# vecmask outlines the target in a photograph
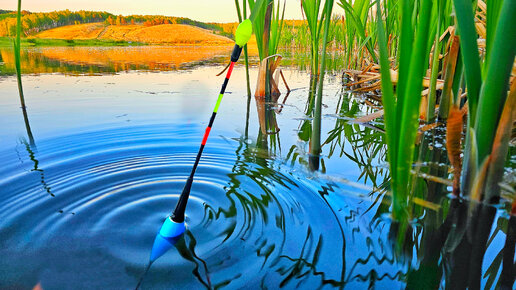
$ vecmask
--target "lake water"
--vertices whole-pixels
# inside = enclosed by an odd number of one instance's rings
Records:
[[[287,95],[284,85],[278,102],[269,103],[247,97],[245,70],[242,62],[235,67],[196,174],[186,214],[187,232],[174,247],[156,261],[144,276],[154,238],[163,221],[171,212],[188,176],[224,77],[215,75],[225,67],[229,48],[164,47],[66,48],[32,48],[23,52],[22,77],[27,113],[26,121],[21,109],[11,50],[0,50],[0,178],[0,289],[32,289],[37,285],[43,289],[132,289],[141,281],[141,289],[248,288],[348,288],[459,287],[468,279],[487,289],[493,285],[512,287],[514,282],[514,248],[516,221],[509,215],[511,199],[495,207],[481,207],[451,198],[442,126],[421,135],[416,170],[420,176],[428,174],[439,178],[418,178],[414,190],[413,217],[405,234],[397,234],[405,225],[393,222],[389,214],[388,169],[381,122],[366,126],[353,124],[350,120],[374,111],[377,97],[373,95],[355,95],[343,89],[341,72],[330,72],[324,88],[322,133],[323,147],[320,171],[310,171],[308,164],[308,127],[310,119],[306,114],[310,78],[297,57],[288,54],[283,71],[292,92]],[[253,91],[258,72],[256,66],[251,66],[250,75]],[[507,168],[509,174],[515,165],[512,157]],[[476,222],[477,227],[465,226]]]

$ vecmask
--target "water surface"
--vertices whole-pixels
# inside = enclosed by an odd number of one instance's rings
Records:
[[[291,288],[400,288],[413,285],[453,285],[453,277],[477,280],[484,287],[511,283],[501,259],[515,258],[506,234],[515,222],[508,214],[509,201],[484,209],[480,215],[486,228],[470,233],[454,230],[475,206],[449,198],[448,173],[442,135],[422,138],[417,169],[444,179],[444,184],[419,178],[415,190],[414,218],[403,241],[399,242],[399,225],[392,222],[389,213],[390,198],[386,191],[388,171],[381,123],[364,126],[349,122],[374,110],[375,96],[351,94],[343,89],[339,72],[331,74],[326,81],[323,114],[323,148],[321,172],[309,171],[307,132],[310,117],[305,115],[310,75],[294,66],[284,67],[284,74],[293,90],[287,97],[284,90],[277,102],[269,103],[246,97],[244,66],[236,66],[196,175],[187,212],[187,232],[177,245],[154,263],[142,281],[142,289],[277,287]],[[190,170],[222,82],[216,75],[224,66],[226,51],[190,48],[160,51],[143,47],[125,48],[37,48],[24,52],[26,74],[22,78],[27,106],[28,124],[24,121],[8,49],[0,51],[4,62],[0,67],[0,163],[0,288],[31,289],[38,284],[44,289],[83,288],[134,288],[143,275],[156,232],[173,208]],[[477,246],[470,236],[488,237],[487,249],[471,259],[458,250]],[[153,55],[145,58],[147,50],[159,55],[170,52],[197,55],[196,59],[165,59],[157,66]],[[460,265],[480,263],[478,277],[460,277]],[[253,85],[258,71],[253,65],[250,73]],[[88,54],[106,56],[103,60]],[[285,63],[296,63],[291,57]],[[113,55],[120,55],[118,63]]]

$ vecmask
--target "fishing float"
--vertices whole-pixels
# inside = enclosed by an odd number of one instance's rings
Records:
[[[191,171],[174,210],[171,215],[166,218],[155,238],[150,258],[150,264],[158,258],[170,249],[184,233],[186,229],[185,220],[185,212],[193,182],[195,173],[210,133],[212,127],[235,64],[239,58],[243,48],[249,40],[252,34],[252,22],[249,18],[240,23],[235,32],[235,45],[231,54],[231,61],[228,69],[217,100],[212,114],[204,133],[203,138]]]

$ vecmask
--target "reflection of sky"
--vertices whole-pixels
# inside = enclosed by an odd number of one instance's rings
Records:
[[[103,129],[152,124],[190,124],[207,125],[224,77],[215,75],[223,69],[222,65],[201,66],[188,70],[164,72],[122,72],[115,75],[89,76],[68,76],[57,74],[26,75],[22,76],[30,124],[36,141],[52,137],[72,134],[84,131],[98,131]],[[246,105],[245,70],[241,63],[234,70],[212,130],[211,138],[237,138],[243,135],[245,131]],[[309,78],[307,74],[294,70],[286,69],[285,74],[291,88],[298,89],[291,93],[284,108],[277,117],[281,150],[274,150],[281,158],[285,158],[293,145],[298,144],[298,129],[307,98]],[[14,76],[0,78],[0,124],[0,151],[14,147],[20,136],[26,136],[25,128],[19,102],[16,80]],[[346,158],[337,157],[325,160],[328,173],[334,173],[351,180],[356,180],[360,174],[355,163]],[[323,113],[327,115],[323,124],[323,132],[333,129],[335,122],[334,109],[338,101],[340,86],[336,83],[325,87],[326,98],[324,102],[328,106]],[[259,130],[259,126],[254,97],[250,109],[249,138],[256,143]],[[250,75],[252,91],[254,91],[257,69],[251,68]],[[308,144],[301,144],[302,147],[308,152]],[[280,85],[283,94],[280,99],[284,99],[285,89]],[[201,141],[202,132],[198,133]]]
[[[129,15],[134,14],[164,15],[168,16],[187,17],[195,20],[217,22],[234,22],[238,20],[236,12],[235,5],[233,0],[197,0],[193,1],[175,0],[161,1],[163,0],[149,0],[145,1],[131,0],[111,0],[107,1],[97,0],[53,0],[49,1],[31,0],[22,0],[22,9],[37,12],[46,12],[69,9],[73,11],[80,10],[106,11],[115,14]],[[286,3],[285,19],[301,19],[300,0],[288,0]],[[16,10],[17,1],[12,1],[2,0],[0,3],[0,9]],[[242,6],[242,1],[239,1]]]

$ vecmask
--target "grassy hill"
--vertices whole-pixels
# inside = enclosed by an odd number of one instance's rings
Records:
[[[32,12],[23,10],[22,13],[22,37],[27,36],[32,36],[40,32],[50,29],[75,24],[98,23],[102,22],[107,25],[128,25],[126,24],[150,26],[165,24],[184,24],[206,29],[210,30],[217,34],[230,36],[231,32],[226,32],[224,25],[213,23],[206,23],[183,17],[179,17],[158,15],[127,15],[129,16],[116,15],[103,11],[87,11],[83,10],[77,11],[64,10],[49,12]],[[14,11],[4,10],[0,10],[0,37],[11,37],[15,36],[16,30],[16,15]]]
[[[33,36],[33,38],[46,39],[85,40],[100,40],[123,41],[153,44],[210,45],[229,45],[234,44],[232,40],[226,37],[212,33],[212,31],[189,25],[181,24],[164,24],[151,26],[137,25],[105,25],[102,23],[90,23],[65,26],[43,31]]]

